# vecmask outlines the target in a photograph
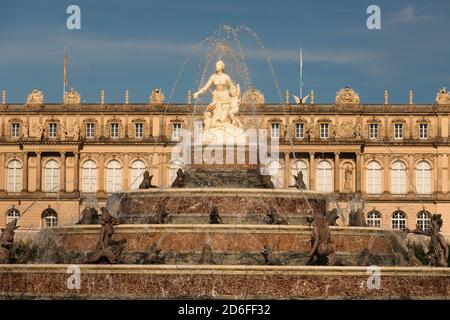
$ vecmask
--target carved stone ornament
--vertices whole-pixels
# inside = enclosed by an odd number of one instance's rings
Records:
[[[354,122],[350,120],[347,120],[343,122],[338,126],[338,135],[341,137],[354,137],[355,133],[355,126]]]
[[[241,103],[244,104],[264,104],[265,102],[264,94],[260,91],[255,88],[253,88],[246,90],[243,95]]]
[[[64,104],[79,104],[81,100],[80,94],[72,88],[72,89],[64,94]]]
[[[444,87],[438,91],[436,98],[436,102],[438,105],[445,104],[450,104],[450,92]]]
[[[37,105],[45,103],[44,102],[44,96],[41,90],[33,89],[31,93],[28,95],[27,100],[27,104],[33,105]]]
[[[157,89],[153,89],[149,99],[150,104],[163,104],[164,102],[164,95],[161,89],[159,88],[155,88]]]
[[[360,99],[358,93],[350,87],[346,87],[341,89],[336,93],[336,104],[342,104],[353,103],[358,104],[360,103]]]

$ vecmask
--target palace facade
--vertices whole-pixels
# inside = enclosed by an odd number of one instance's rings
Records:
[[[373,227],[423,229],[428,228],[430,213],[443,214],[444,225],[442,230],[448,237],[450,232],[450,93],[444,88],[438,92],[434,103],[425,105],[413,104],[413,92],[409,93],[408,104],[390,104],[387,91],[382,104],[362,104],[354,89],[344,88],[337,92],[335,104],[315,104],[313,91],[308,102],[300,105],[290,103],[288,92],[284,104],[265,103],[263,94],[255,89],[244,92],[239,117],[245,128],[255,127],[268,129],[270,139],[279,139],[279,158],[268,165],[276,188],[286,188],[294,183],[293,175],[301,170],[308,189],[329,194],[347,211],[349,200],[359,194],[365,201],[367,223]],[[0,108],[0,215],[0,226],[19,216],[21,230],[32,230],[77,222],[84,207],[93,201],[104,205],[109,194],[118,191],[138,188],[143,170],[148,170],[153,176],[152,184],[169,187],[182,163],[171,159],[172,148],[179,142],[181,129],[191,129],[202,123],[204,105],[194,107],[190,93],[185,104],[165,104],[162,90],[154,89],[147,104],[130,104],[127,90],[124,103],[105,103],[103,90],[98,103],[80,103],[80,95],[75,91],[66,92],[63,103],[45,103],[43,93],[33,89],[24,104],[8,104],[5,90]]]

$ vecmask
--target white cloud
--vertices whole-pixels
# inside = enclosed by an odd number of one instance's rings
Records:
[[[411,24],[418,23],[426,21],[428,21],[434,18],[432,15],[425,15],[418,13],[416,13],[416,8],[412,5],[407,5],[407,6],[403,8],[399,11],[396,13],[390,15],[387,24]]]

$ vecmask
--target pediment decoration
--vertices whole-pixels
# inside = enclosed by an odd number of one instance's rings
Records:
[[[446,104],[450,104],[450,92],[444,87],[438,91],[436,98],[436,103],[439,105]]]
[[[64,104],[80,104],[81,100],[81,97],[79,93],[72,88],[72,89],[64,94],[64,98],[63,100]]]
[[[27,100],[27,104],[32,105],[40,105],[44,103],[44,97],[43,92],[37,89],[33,89],[31,93],[28,95]]]
[[[341,89],[336,93],[336,98],[335,100],[336,104],[359,104],[360,102],[359,94],[353,89],[349,87],[345,87]]]
[[[152,104],[163,104],[165,99],[164,95],[161,88],[157,88],[153,89],[151,94],[149,98],[149,103]]]
[[[241,101],[242,104],[264,104],[265,102],[264,94],[260,91],[255,88],[251,88],[251,89],[246,90],[243,95]]]

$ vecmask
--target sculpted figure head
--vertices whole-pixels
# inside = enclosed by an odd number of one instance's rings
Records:
[[[221,60],[220,60],[216,62],[216,72],[224,72],[225,68],[225,65],[223,61]]]

